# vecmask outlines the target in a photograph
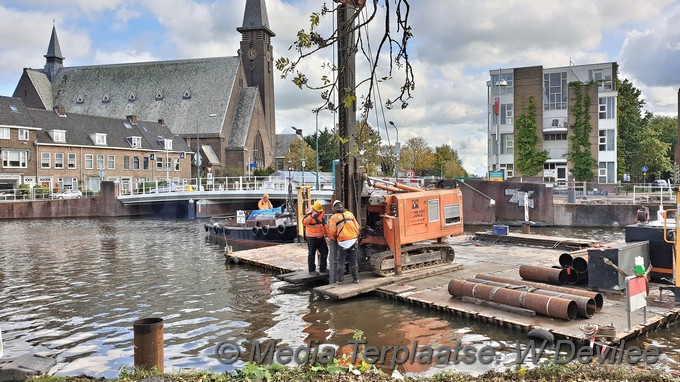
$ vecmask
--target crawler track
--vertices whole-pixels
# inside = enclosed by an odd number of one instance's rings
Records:
[[[455,255],[454,250],[450,245],[444,244],[422,244],[420,245],[415,245],[402,248],[401,255],[402,271],[404,272],[445,264],[450,264],[454,259]],[[374,273],[381,276],[389,276],[395,274],[394,256],[391,251],[384,251],[370,256],[369,261]]]

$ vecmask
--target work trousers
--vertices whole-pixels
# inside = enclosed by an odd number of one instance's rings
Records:
[[[358,281],[358,274],[359,268],[358,261],[357,246],[357,242],[353,246],[347,249],[344,248],[339,245],[336,245],[337,251],[337,255],[338,265],[336,269],[336,276],[337,274],[336,282],[342,282],[345,270],[345,266],[346,262],[349,263],[349,269],[352,276],[353,281]]]
[[[322,237],[318,238],[311,238],[307,237],[308,253],[308,271],[312,272],[316,271],[315,259],[317,250],[319,251],[320,255],[320,261],[319,268],[321,272],[327,271],[327,267],[328,247],[325,238]]]

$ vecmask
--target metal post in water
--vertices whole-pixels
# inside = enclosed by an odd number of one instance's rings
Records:
[[[137,320],[133,323],[134,339],[134,367],[146,370],[155,368],[162,373],[164,368],[163,333],[163,318],[152,317]]]
[[[336,284],[336,273],[338,265],[337,262],[337,245],[336,241],[331,240],[329,243],[329,256],[327,264],[329,273],[329,284]]]

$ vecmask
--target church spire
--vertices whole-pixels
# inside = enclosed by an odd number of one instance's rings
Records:
[[[244,14],[243,23],[242,27],[237,28],[237,31],[243,33],[249,30],[263,30],[270,36],[275,36],[274,32],[269,28],[269,24],[265,0],[246,0],[246,6]]]
[[[56,27],[53,20],[53,27],[50,40],[47,51],[47,54],[43,56],[47,59],[44,67],[45,72],[50,80],[51,82],[63,65],[64,58],[62,55],[56,31]]]

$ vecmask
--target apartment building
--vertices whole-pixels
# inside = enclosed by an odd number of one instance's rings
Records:
[[[504,179],[523,176],[515,166],[518,153],[515,147],[516,118],[528,111],[530,97],[534,100],[538,141],[537,149],[548,153],[543,172],[537,175],[545,182],[558,183],[567,182],[572,165],[569,160],[571,130],[569,125],[574,119],[572,108],[575,100],[569,89],[569,83],[579,82],[585,85],[590,98],[588,112],[592,129],[589,136],[591,154],[597,163],[597,168],[593,169],[596,176],[591,181],[603,185],[616,183],[617,163],[617,93],[616,86],[617,66],[615,62],[550,68],[540,66],[494,70],[490,71],[490,79],[487,83],[488,105],[488,170],[490,175],[500,176]]]
[[[55,189],[76,188],[87,191],[98,191],[100,182],[104,180],[119,182],[123,192],[139,189],[142,183],[158,180],[169,180],[179,183],[187,183],[191,175],[193,153],[180,136],[172,134],[162,120],[155,122],[139,121],[134,114],[123,120],[103,117],[65,113],[64,108],[59,106],[52,110],[27,108],[19,98],[0,97],[0,151],[3,159],[0,169],[0,188],[15,188],[20,184],[39,185]]]

